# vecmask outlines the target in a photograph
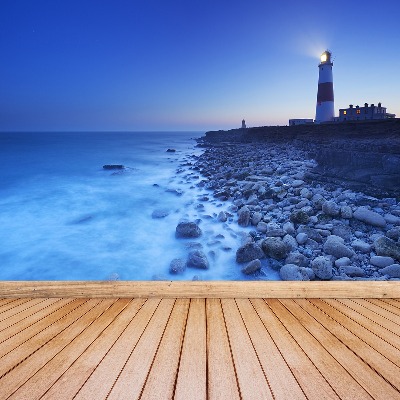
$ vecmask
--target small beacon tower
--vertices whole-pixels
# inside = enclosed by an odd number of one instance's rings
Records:
[[[334,103],[333,80],[333,76],[332,71],[333,63],[331,60],[331,53],[327,50],[320,56],[319,73],[318,88],[315,123],[318,123],[330,121],[334,120]]]
[[[246,129],[246,124],[244,118],[242,121],[242,126],[241,127],[242,129]]]

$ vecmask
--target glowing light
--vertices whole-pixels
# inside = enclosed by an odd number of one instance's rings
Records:
[[[327,60],[327,55],[325,51],[321,56],[321,58],[320,56],[321,62],[326,62]]]

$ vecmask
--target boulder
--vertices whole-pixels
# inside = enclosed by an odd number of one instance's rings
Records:
[[[227,220],[227,216],[225,212],[223,211],[221,211],[218,215],[218,221],[222,222],[226,222]]]
[[[299,266],[300,267],[307,267],[309,263],[309,261],[306,256],[305,256],[299,252],[290,252],[285,260],[285,264],[294,264]]]
[[[294,264],[286,264],[279,271],[281,279],[284,281],[309,281],[310,279],[305,269]]]
[[[259,259],[255,259],[255,260],[250,261],[246,266],[242,268],[241,272],[247,275],[250,275],[257,272],[261,269],[261,262]]]
[[[374,241],[374,247],[377,254],[377,255],[391,257],[397,260],[400,260],[400,244],[399,244],[388,238],[384,236],[383,236]]]
[[[328,280],[332,278],[333,276],[333,266],[332,262],[328,257],[320,256],[315,258],[315,259],[311,261],[311,266],[316,276],[317,277],[324,280]]]
[[[187,261],[187,267],[202,269],[208,269],[209,267],[209,263],[207,257],[203,251],[199,250],[194,250],[190,252],[189,253]]]
[[[339,216],[340,212],[340,208],[335,201],[326,201],[322,206],[322,210],[324,213],[325,214],[334,217]]]
[[[175,274],[183,273],[184,272],[186,268],[186,264],[185,260],[181,259],[173,259],[170,264],[170,268],[169,269],[170,273]]]
[[[281,238],[275,237],[267,237],[262,243],[262,248],[265,254],[269,257],[279,260],[287,257],[289,250],[286,245],[282,240]]]
[[[380,273],[384,275],[387,275],[392,278],[400,278],[400,265],[398,264],[393,264],[391,265],[379,270]]]
[[[298,245],[297,241],[291,235],[287,234],[282,239],[285,244],[287,247],[289,251],[293,251],[297,249]]]
[[[238,225],[243,227],[247,227],[249,225],[250,221],[250,211],[248,207],[244,206],[238,211]]]
[[[348,265],[349,266],[344,266],[340,268],[340,271],[346,274],[347,276],[352,277],[361,277],[365,276],[365,272],[362,268]]]
[[[252,217],[251,220],[251,224],[255,226],[257,226],[257,224],[261,221],[263,217],[262,213],[258,212],[255,212]]]
[[[332,234],[338,236],[342,238],[346,241],[348,241],[351,239],[352,233],[351,229],[348,225],[340,224],[342,223],[335,225],[334,225],[332,229]]]
[[[199,226],[194,222],[181,222],[177,225],[176,230],[176,237],[179,238],[196,238],[201,236],[202,232]]]
[[[263,250],[257,244],[253,242],[250,242],[245,244],[238,249],[236,253],[236,262],[241,263],[249,262],[256,259],[263,258],[265,257]]]
[[[357,251],[359,251],[363,253],[369,253],[371,250],[371,245],[359,239],[352,241],[351,246]]]
[[[386,221],[383,216],[379,214],[364,207],[358,207],[354,213],[353,214],[353,218],[370,225],[383,228],[386,226]]]
[[[327,239],[323,247],[324,252],[337,258],[347,257],[350,258],[354,256],[355,252],[344,244],[344,240],[340,237],[335,235],[330,235]]]
[[[296,210],[292,212],[290,216],[290,221],[297,224],[306,224],[308,223],[310,218],[308,214],[305,212],[301,210]]]
[[[306,243],[308,239],[308,235],[306,233],[302,232],[301,232],[296,235],[296,240],[299,245],[302,245]]]
[[[347,257],[343,257],[336,260],[335,259],[335,263],[334,263],[337,268],[341,267],[348,266],[351,264],[351,260]]]
[[[384,268],[390,265],[394,264],[394,260],[392,257],[382,256],[374,256],[370,258],[370,264],[380,268]]]
[[[352,210],[353,209],[349,206],[342,206],[340,210],[340,214],[342,218],[347,219],[351,219],[353,215]]]

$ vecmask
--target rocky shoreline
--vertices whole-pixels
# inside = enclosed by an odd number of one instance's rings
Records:
[[[336,176],[335,181],[314,179],[317,170],[322,168],[316,157],[312,157],[318,150],[318,141],[312,142],[313,149],[299,145],[306,136],[290,138],[280,135],[266,139],[242,130],[236,130],[229,132],[211,132],[198,141],[198,145],[205,148],[204,153],[198,157],[190,168],[199,173],[202,178],[197,185],[202,188],[212,190],[215,199],[230,204],[216,218],[223,224],[229,219],[243,229],[243,242],[236,252],[236,260],[245,275],[257,274],[268,268],[278,271],[282,280],[400,280],[400,204],[396,195],[400,181],[396,181],[397,168],[383,169],[381,174],[386,176],[385,186],[393,178],[395,183],[392,191],[380,191],[384,195],[380,198],[349,188],[347,176]],[[202,268],[208,268],[207,260],[201,252],[193,251],[189,258],[191,263]],[[391,152],[388,163],[396,164],[398,154]],[[379,168],[374,164],[370,176],[379,176]],[[181,237],[186,227],[180,226],[177,230],[177,237]],[[351,167],[342,162],[341,169],[350,171]],[[329,138],[325,138],[325,147],[329,145]],[[179,270],[179,264],[170,267]]]

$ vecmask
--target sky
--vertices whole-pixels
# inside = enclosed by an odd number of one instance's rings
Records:
[[[335,103],[335,113],[351,104],[380,103],[400,118],[400,25],[398,21],[400,2],[396,0],[327,1],[263,0],[1,0],[0,8],[0,131],[105,131],[198,130],[227,129],[239,127],[244,117],[248,126],[287,125],[289,118],[315,118],[319,56],[326,49],[332,50]]]

